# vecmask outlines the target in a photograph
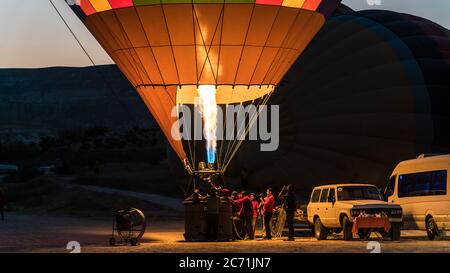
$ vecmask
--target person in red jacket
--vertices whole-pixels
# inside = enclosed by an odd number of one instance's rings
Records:
[[[271,225],[270,225],[272,218],[273,214],[273,210],[275,201],[274,197],[272,193],[272,189],[268,188],[266,192],[267,196],[264,201],[264,222],[266,234],[265,239],[269,239],[268,240],[272,239],[271,230]]]
[[[242,225],[241,221],[240,212],[242,207],[241,198],[241,194],[236,191],[233,191],[231,196],[232,200],[233,223],[233,236],[235,240],[241,239],[242,233]]]
[[[252,202],[253,215],[252,224],[253,230],[253,234],[255,234],[256,227],[256,223],[259,215],[259,202],[257,201],[254,193],[251,193],[250,195],[250,199]]]
[[[253,204],[250,198],[250,193],[243,192],[243,196],[245,196],[241,199],[242,207],[240,212],[241,222],[242,226],[243,224],[242,235],[242,239],[245,239],[246,236],[248,236],[248,239],[252,240],[254,239],[253,226],[252,224],[253,220]]]

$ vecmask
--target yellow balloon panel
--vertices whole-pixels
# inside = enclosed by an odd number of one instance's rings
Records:
[[[93,7],[96,11],[96,12],[100,12],[108,10],[111,10],[112,8],[108,0],[91,0],[90,2]]]

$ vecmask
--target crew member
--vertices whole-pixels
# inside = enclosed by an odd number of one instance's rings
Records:
[[[264,202],[265,200],[264,195],[265,194],[261,193],[259,195],[259,205],[258,212],[261,217],[261,224],[263,232],[265,230],[264,219]]]
[[[274,205],[275,201],[274,197],[272,193],[272,189],[268,188],[266,192],[267,196],[264,201],[264,221],[266,236],[265,234],[265,239],[269,240],[272,239],[271,230],[271,225],[270,225],[272,218]]]
[[[288,226],[289,231],[288,236],[288,240],[290,241],[294,241],[295,239],[294,222],[294,218],[297,206],[297,201],[295,196],[294,189],[293,185],[288,185],[286,190],[286,194],[284,196],[284,203],[286,214],[286,218]]]
[[[242,226],[243,226],[242,232],[242,236],[240,236],[244,239],[247,235],[249,240],[254,240],[253,223],[252,225],[253,219],[253,206],[252,202],[250,198],[250,193],[243,192],[243,196],[244,196],[241,200],[242,206],[240,214]]]
[[[253,234],[255,234],[256,229],[256,225],[259,214],[259,202],[256,200],[254,192],[250,194],[250,199],[252,202],[253,215],[252,224],[253,230]]]
[[[241,239],[241,233],[242,229],[241,228],[241,224],[239,215],[241,208],[241,201],[239,197],[239,195],[237,191],[233,191],[231,197],[233,204],[232,202],[233,222],[233,236],[235,240]]]

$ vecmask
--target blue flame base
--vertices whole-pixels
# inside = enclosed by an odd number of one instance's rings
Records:
[[[216,159],[216,154],[214,150],[212,149],[207,149],[207,162],[210,163],[215,163]]]

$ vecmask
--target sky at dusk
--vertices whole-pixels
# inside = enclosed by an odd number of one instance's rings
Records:
[[[86,66],[91,65],[89,60],[59,17],[48,0],[0,0],[0,67],[5,68],[61,66]],[[432,20],[450,29],[450,0],[343,0],[343,3],[356,10],[371,9],[384,9],[413,14]],[[102,64],[113,63],[109,57],[89,33],[63,0],[53,0],[56,5],[94,60],[95,64]],[[370,5],[371,2],[380,2],[380,5]]]

